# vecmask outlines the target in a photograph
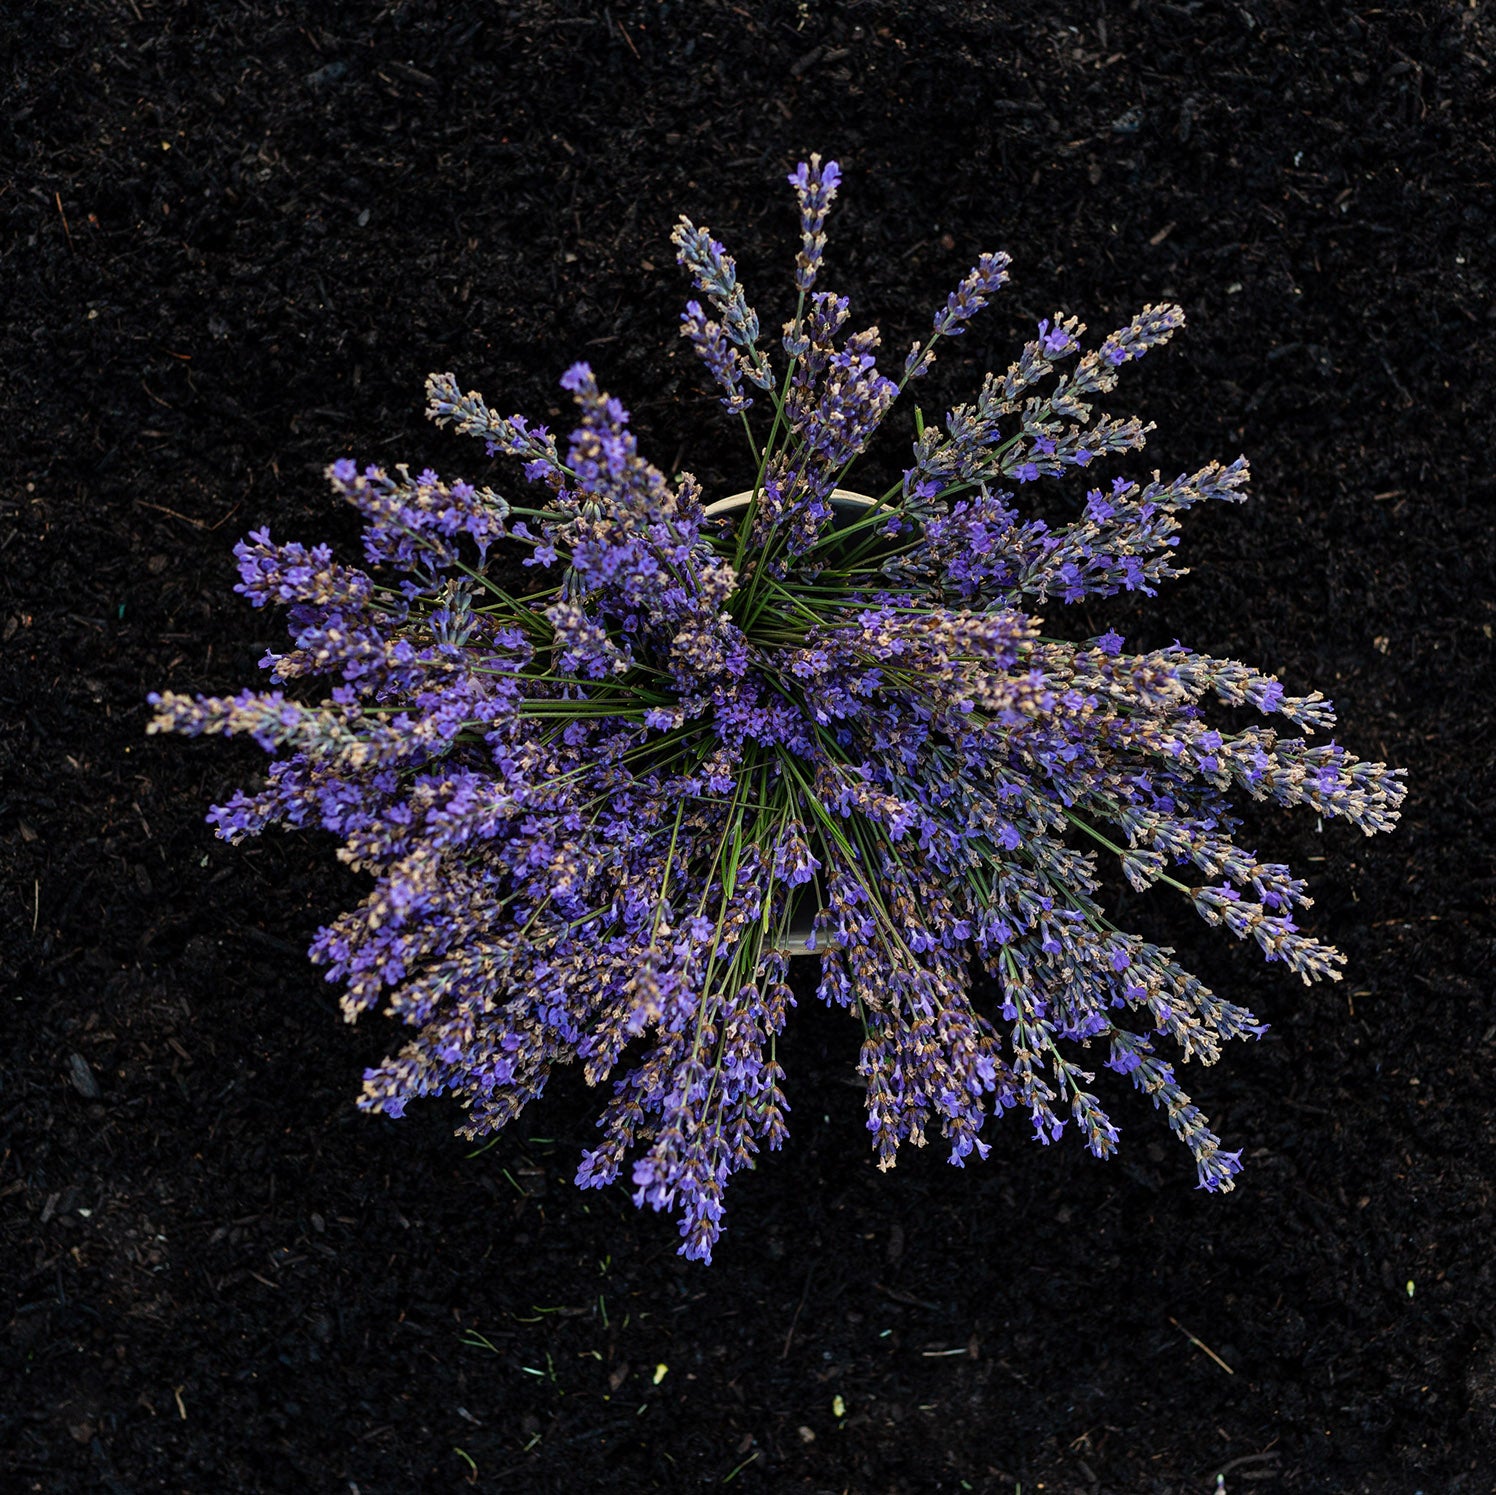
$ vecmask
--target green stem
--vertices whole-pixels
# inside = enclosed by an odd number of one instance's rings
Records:
[[[756,512],[758,499],[783,419],[788,390],[798,358],[791,358],[778,394],[774,398],[774,415],[769,434],[761,453],[755,453],[757,471],[752,494],[747,510],[740,523],[734,554],[734,569],[741,575],[747,542]],[[805,294],[802,290],[799,295],[795,317],[795,327],[799,327],[803,313]],[[759,368],[767,366],[755,347]],[[748,438],[752,449],[751,430]]]
[[[1063,812],[1068,821],[1091,837],[1104,847],[1120,857],[1125,857],[1128,853],[1125,849],[1115,844],[1085,821],[1066,808]],[[1186,894],[1193,894],[1193,890],[1187,885],[1161,872],[1156,879]]]

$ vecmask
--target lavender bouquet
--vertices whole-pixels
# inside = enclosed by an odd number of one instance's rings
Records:
[[[1111,1155],[1119,1135],[1092,1089],[1094,1055],[1162,1108],[1208,1190],[1230,1189],[1239,1166],[1182,1089],[1159,1041],[1210,1064],[1226,1040],[1263,1032],[1250,1012],[1215,995],[1159,946],[1113,925],[1097,900],[1099,857],[1115,858],[1135,889],[1161,883],[1307,980],[1339,977],[1340,953],[1298,929],[1305,882],[1233,842],[1232,789],[1381,832],[1396,822],[1401,772],[1304,739],[1334,722],[1322,696],[1290,697],[1273,676],[1180,647],[1129,654],[1115,632],[1077,642],[1043,631],[1033,607],[1153,588],[1171,575],[1178,513],[1204,500],[1242,500],[1246,460],[1142,485],[1118,477],[1086,488],[1067,524],[1023,518],[1015,491],[1144,446],[1146,426],[1096,410],[1125,365],[1165,342],[1184,321],[1178,306],[1151,306],[1086,352],[1074,317],[1043,321],[1015,362],[935,427],[917,417],[911,464],[886,492],[853,496],[840,487],[897,398],[1007,279],[1007,256],[983,254],[891,378],[877,367],[877,328],[847,334],[848,301],[816,288],[839,168],[814,156],[790,176],[801,217],[794,314],[771,350],[722,245],[684,218],[672,237],[697,289],[681,328],[745,430],[752,489],[724,515],[688,473],[671,482],[638,454],[625,409],[578,363],[561,380],[579,409],[568,438],[497,413],[445,373],[429,378],[429,416],[520,462],[537,495],[525,507],[473,483],[335,462],[330,485],[364,515],[364,569],[257,531],[237,547],[242,593],[256,606],[287,603],[294,648],[261,660],[280,689],[214,699],[152,694],[152,731],[248,734],[276,757],[264,787],[211,810],[219,836],[236,842],[273,824],[318,824],[342,837],[341,860],[374,876],[374,891],[314,939],[350,1021],[382,1001],[417,1032],[400,1054],[367,1073],[360,1107],[398,1117],[411,1098],[450,1092],[466,1109],[468,1138],[496,1131],[541,1093],[554,1066],[575,1061],[611,1094],[576,1181],[602,1187],[628,1167],[638,1204],[677,1211],[685,1256],[710,1260],[728,1177],[788,1134],[776,1044],[794,1000],[785,977],[793,950],[819,959],[819,997],[856,1018],[870,1135],[882,1168],[937,1128],[956,1164],[986,1151],[987,1116],[1022,1108],[1044,1144],[1073,1124],[1094,1155]],[[1284,719],[1299,735],[1211,726],[1205,698]],[[489,562],[498,543],[519,547],[525,569]],[[296,683],[336,679],[316,703]]]

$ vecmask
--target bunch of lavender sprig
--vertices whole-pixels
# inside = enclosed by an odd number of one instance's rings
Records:
[[[467,1109],[466,1137],[499,1129],[541,1093],[554,1066],[575,1061],[611,1094],[577,1182],[600,1187],[629,1170],[637,1203],[679,1212],[683,1254],[708,1260],[721,1231],[726,1179],[787,1136],[777,1041],[794,1000],[786,980],[792,923],[812,913],[820,998],[856,1019],[871,1141],[883,1168],[937,1129],[956,1164],[978,1152],[988,1116],[1021,1108],[1044,1144],[1073,1126],[1097,1157],[1114,1152],[1119,1134],[1091,1088],[1097,1059],[1162,1107],[1208,1190],[1229,1189],[1240,1166],[1181,1087],[1167,1052],[1212,1063],[1225,1040],[1263,1032],[1251,1013],[1211,992],[1160,946],[1114,925],[1098,900],[1099,858],[1114,858],[1135,889],[1160,883],[1306,980],[1337,977],[1342,956],[1295,923],[1306,883],[1235,843],[1231,791],[1386,831],[1404,794],[1398,772],[1305,739],[1334,721],[1322,696],[1289,697],[1275,677],[1178,646],[1130,654],[1114,632],[1076,642],[1043,631],[1033,608],[1153,588],[1170,576],[1179,513],[1204,500],[1243,498],[1245,460],[1147,484],[1090,476],[1105,458],[1144,446],[1144,425],[1097,410],[1121,372],[1183,325],[1179,307],[1151,306],[1089,350],[1075,318],[1043,320],[1016,360],[937,427],[921,420],[903,479],[853,512],[832,497],[900,394],[1007,280],[1007,256],[983,254],[891,377],[879,369],[877,328],[848,333],[848,301],[817,288],[838,167],[813,156],[789,178],[799,203],[798,302],[779,339],[765,338],[722,245],[683,218],[673,239],[697,289],[681,327],[748,435],[752,499],[732,520],[708,519],[695,478],[668,479],[639,455],[624,408],[578,363],[562,379],[579,412],[565,442],[433,374],[428,415],[519,461],[537,494],[525,508],[473,483],[335,462],[329,482],[365,519],[363,568],[257,531],[237,547],[242,593],[255,605],[287,603],[294,648],[262,659],[278,689],[215,699],[153,694],[153,731],[248,734],[276,756],[265,785],[210,812],[220,836],[236,842],[274,823],[320,825],[342,837],[341,860],[374,876],[373,892],[314,939],[350,1020],[383,1001],[417,1036],[366,1077],[361,1107],[398,1117],[412,1097],[450,1093]],[[1069,523],[1025,519],[1015,496],[1026,484],[1081,476]],[[1205,718],[1209,697],[1287,722],[1226,731]],[[488,559],[498,543],[520,547],[529,583]],[[302,682],[335,680],[319,701]]]

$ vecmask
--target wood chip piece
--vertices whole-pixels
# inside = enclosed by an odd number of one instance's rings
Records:
[[[85,1058],[76,1052],[71,1052],[68,1060],[69,1076],[74,1087],[83,1098],[92,1100],[100,1097],[101,1092],[96,1078],[92,1069]]]

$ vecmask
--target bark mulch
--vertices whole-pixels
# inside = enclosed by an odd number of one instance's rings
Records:
[[[1496,1488],[1492,874],[1493,160],[1496,29],[1488,3],[849,0],[841,4],[206,0],[12,1],[0,16],[0,411],[0,974],[0,1464],[17,1492],[752,1490],[1070,1492],[1485,1492]],[[1233,1195],[1207,1198],[1157,1116],[1122,1101],[1119,1160],[1033,1146],[1012,1118],[986,1164],[952,1171],[933,1148],[879,1176],[866,1147],[848,1023],[803,1001],[787,1046],[793,1142],[730,1191],[729,1230],[710,1269],[679,1261],[670,1223],[569,1182],[594,1113],[570,1078],[485,1152],[453,1138],[454,1109],[430,1102],[397,1123],[354,1111],[360,1072],[400,1040],[384,1018],[346,1030],[305,945],[359,891],[320,833],[225,847],[202,822],[206,807],[261,772],[254,746],[144,737],[147,690],[239,690],[280,625],[233,596],[232,542],[248,530],[350,543],[319,472],[338,455],[486,475],[480,451],[422,420],[423,376],[448,367],[505,411],[558,414],[557,376],[579,356],[629,405],[652,460],[742,487],[733,436],[675,334],[685,287],[667,233],[682,210],[726,237],[767,326],[788,315],[795,226],[783,174],[812,149],[844,163],[825,278],[902,348],[982,249],[1014,255],[1012,287],[937,368],[923,405],[939,412],[1058,308],[1106,332],[1147,301],[1180,300],[1191,327],[1123,385],[1121,404],[1159,422],[1147,456],[1168,473],[1248,452],[1256,501],[1189,517],[1182,552],[1193,573],[1153,600],[1072,619],[1245,659],[1337,699],[1347,744],[1409,770],[1404,824],[1375,842],[1306,816],[1257,815],[1254,843],[1311,876],[1314,929],[1351,957],[1342,985],[1304,989],[1161,899],[1123,910],[1274,1026],[1189,1085],[1247,1167]]]

